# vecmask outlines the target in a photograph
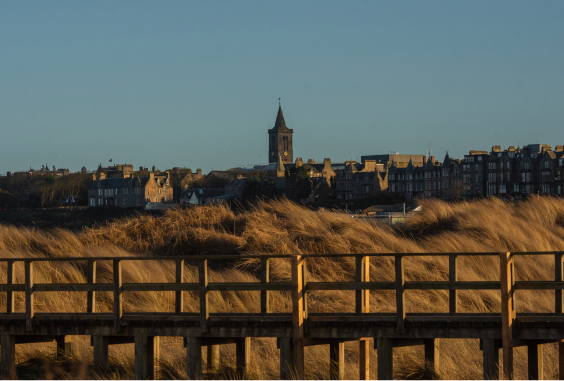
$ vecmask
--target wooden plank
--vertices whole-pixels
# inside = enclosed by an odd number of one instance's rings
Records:
[[[251,346],[251,337],[241,338],[237,339],[236,344],[236,367],[237,371],[241,376],[245,377],[250,364]]]
[[[108,354],[109,347],[108,340],[108,336],[95,335],[91,337],[94,351],[94,364],[95,368],[99,371],[108,371],[108,359],[109,361]]]
[[[85,292],[108,291],[114,291],[114,285],[110,283],[102,284],[73,283],[68,283],[46,284],[36,283],[38,284],[34,284],[34,292],[54,292],[58,291],[69,292]]]
[[[16,343],[15,336],[3,333],[0,340],[1,351],[0,366],[0,375],[2,379],[7,380],[13,380],[17,379],[15,363],[16,359]]]
[[[264,284],[260,283],[250,282],[248,283],[209,283],[208,288],[209,291],[291,291],[291,283],[287,282],[273,282]]]
[[[519,281],[515,283],[515,289],[528,290],[564,290],[564,282],[548,281]]]
[[[220,351],[220,345],[207,345],[207,370],[208,374],[211,373],[215,373],[219,371]]]
[[[395,282],[309,282],[307,286],[308,291],[314,291],[319,290],[323,291],[334,290],[395,290],[396,285]]]
[[[293,350],[295,374],[294,376],[298,379],[305,379],[304,374],[304,345],[303,347],[304,329],[303,280],[303,260],[300,255],[292,256],[292,293],[293,327]]]
[[[122,303],[123,299],[122,292],[122,280],[121,261],[115,259],[113,262],[114,300],[114,327],[116,332],[121,332],[121,321],[123,313],[122,308]]]
[[[500,378],[499,369],[499,341],[494,339],[484,339],[480,341],[483,343],[483,380],[492,380]]]
[[[72,358],[73,353],[72,348],[72,337],[69,335],[60,335],[62,336],[58,336],[55,338],[56,344],[56,357],[59,358]]]
[[[280,356],[280,380],[291,380],[295,379],[295,371],[293,349],[293,339],[291,338],[281,337],[283,338],[279,338]]]
[[[564,380],[564,342],[560,342],[558,346],[558,379],[560,380]]]
[[[16,275],[14,266],[14,262],[15,261],[11,260],[7,262],[7,285],[12,286],[16,281]],[[13,291],[7,291],[7,306],[6,313],[10,314],[15,312],[15,295]]]
[[[389,338],[379,337],[376,339],[377,345],[377,352],[378,374],[378,380],[393,380],[393,349],[391,341]]]
[[[336,343],[330,343],[330,355],[329,380],[345,380],[345,358],[344,354],[345,342],[338,342]]]
[[[199,337],[186,337],[187,361],[187,371],[188,379],[197,380],[202,380],[202,349],[201,351],[202,343],[202,339]]]
[[[151,336],[147,336],[146,332],[142,332],[135,335],[135,354],[134,358],[135,378],[138,380],[154,380],[158,378],[159,347],[159,337]]]
[[[265,284],[269,283],[269,271],[270,259],[264,256],[261,260],[261,284]],[[268,290],[261,290],[261,313],[264,314],[270,313],[270,294]]]
[[[395,267],[396,299],[397,329],[398,333],[405,333],[405,318],[406,316],[404,282],[405,284],[404,273],[404,260],[402,256],[395,256]]]
[[[175,280],[177,285],[182,284],[184,279],[184,259],[180,259],[176,261],[176,278]],[[175,313],[182,313],[184,310],[183,291],[175,291]]]
[[[449,283],[454,284],[458,281],[457,270],[457,255],[449,255]],[[456,314],[458,311],[458,296],[457,289],[449,289],[449,314]]]
[[[513,288],[513,259],[510,252],[500,253],[500,268],[501,290],[502,329],[503,362],[504,378],[512,380],[513,378],[513,348],[512,344],[513,336],[514,313],[512,299],[514,289]]]
[[[561,253],[555,255],[555,281],[560,282],[564,281],[564,268],[563,263],[564,255]],[[561,314],[564,312],[563,309],[564,304],[563,301],[563,294],[562,290],[555,290],[555,314]]]
[[[302,291],[303,309],[303,327],[304,333],[307,333],[308,327],[308,305],[307,300],[308,302],[307,291],[307,263],[305,259],[302,259],[302,282],[303,282],[302,286],[303,293]]]
[[[26,313],[26,331],[33,331],[34,304],[34,295],[33,262],[29,261],[25,261],[25,291]]]
[[[200,328],[202,332],[207,332],[208,330],[209,309],[208,304],[208,281],[207,260],[199,260],[199,285],[200,307]]]
[[[5,284],[1,284],[0,287],[0,292],[20,292],[25,291],[25,284],[15,284],[11,285]]]
[[[370,339],[363,339],[359,341],[359,380],[370,380]]]
[[[89,285],[95,285],[96,281],[96,266],[97,262],[94,260],[89,260],[88,265],[88,274],[87,281]],[[87,313],[91,314],[96,312],[96,291],[88,291],[87,296]]]
[[[527,347],[528,353],[528,380],[543,380],[543,348],[542,343],[538,345],[530,345]]]
[[[434,339],[424,339],[424,345],[425,367],[426,369],[435,373],[435,374],[439,374],[440,358],[439,341],[438,337]]]

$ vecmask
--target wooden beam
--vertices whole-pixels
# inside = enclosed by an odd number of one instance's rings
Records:
[[[7,263],[7,285],[13,285],[16,281],[16,275],[14,267],[14,261],[10,259]],[[14,307],[15,299],[15,295],[13,291],[7,291],[7,308],[6,312],[9,314],[15,312],[15,305]]]
[[[370,341],[369,339],[359,340],[359,380],[370,380]]]
[[[6,380],[13,380],[17,379],[15,363],[16,347],[16,343],[15,336],[3,333],[0,340],[0,347],[1,352],[0,365],[1,368],[0,373],[1,378]]]
[[[439,338],[433,339],[424,339],[424,348],[425,364],[425,368],[439,375],[440,354],[439,347]]]
[[[564,257],[562,253],[556,253],[555,256],[555,281],[559,282],[564,281],[564,270],[563,261]],[[563,301],[563,294],[562,290],[555,290],[555,314],[561,314],[564,312],[563,309],[564,304]]]
[[[179,258],[176,262],[176,284],[182,284],[184,277],[184,260]],[[179,314],[183,312],[184,310],[183,291],[175,291],[175,313]]]
[[[303,291],[303,258],[299,255],[294,255],[291,260],[292,270],[292,294],[293,328],[293,353],[294,359],[293,364],[295,369],[295,373],[294,377],[298,379],[305,379],[304,374],[304,347],[303,343],[304,335],[304,314]]]
[[[104,371],[108,371],[108,349],[109,351],[108,342],[108,336],[94,335],[92,339],[94,350],[94,366]]]
[[[344,342],[338,342],[330,344],[330,353],[329,380],[345,380],[345,369]]]
[[[529,345],[527,348],[528,352],[528,380],[543,380],[543,350],[542,343],[538,345]]]
[[[219,371],[220,351],[220,345],[207,345],[207,372],[210,373],[215,373]]]
[[[188,379],[197,380],[202,380],[202,352],[201,347],[202,339],[199,337],[186,337],[187,361],[187,373]]]
[[[369,380],[370,358],[370,342],[368,339],[362,340],[359,341],[359,380]],[[370,268],[369,257],[356,257],[356,272],[355,281],[365,283],[370,281]],[[362,314],[370,312],[370,290],[356,290],[356,313]]]
[[[296,373],[294,364],[293,345],[292,338],[281,337],[283,338],[279,338],[280,358],[280,380],[290,380],[295,379],[295,375]]]
[[[141,332],[135,335],[135,361],[134,365],[135,369],[135,376],[137,380],[154,380],[158,378],[159,348],[159,337],[151,336],[147,336],[146,332]]]
[[[122,309],[122,299],[123,301],[122,292],[122,280],[121,261],[117,260],[113,260],[113,270],[114,292],[114,327],[116,332],[121,332],[121,321],[123,312]]]
[[[55,338],[56,344],[56,357],[59,358],[72,358],[73,353],[72,348],[72,339],[70,335],[60,335],[62,336],[58,336]]]
[[[510,252],[504,252],[500,254],[500,268],[501,290],[502,329],[503,362],[504,378],[512,380],[513,378],[513,347],[512,343],[513,339],[513,326],[515,315],[513,300],[513,294],[514,290],[513,285],[514,280],[513,273],[514,262]]]
[[[457,256],[452,254],[449,258],[449,282],[454,283],[458,281],[457,272]],[[458,311],[458,294],[456,289],[449,289],[449,314],[456,314]]]
[[[25,261],[25,287],[26,317],[26,331],[33,331],[34,304],[34,290],[33,267],[33,261]]]
[[[377,352],[378,374],[378,380],[393,380],[393,349],[391,340],[388,338],[379,337],[376,339],[377,343]]]
[[[405,318],[406,316],[404,282],[405,284],[404,273],[404,258],[401,256],[395,256],[395,273],[396,281],[395,279],[396,289],[397,329],[397,333],[405,333]]]
[[[94,285],[96,282],[96,260],[88,260],[88,272],[87,281],[89,285]],[[96,291],[87,291],[87,313],[91,314],[96,312]]]
[[[245,338],[241,338],[237,339],[236,344],[236,367],[237,371],[240,375],[245,376],[250,364],[251,340],[250,336]]]
[[[558,379],[560,380],[564,380],[564,342],[560,342],[558,348],[559,353],[558,354],[558,362],[559,360],[558,369]]]
[[[269,283],[269,269],[270,259],[266,257],[261,257],[261,284],[265,284]],[[268,290],[261,290],[261,313],[264,314],[270,313],[270,294]]]
[[[207,263],[207,259],[199,260],[199,286],[200,308],[200,328],[202,332],[207,332],[208,330],[209,311],[208,302],[208,278]]]
[[[481,340],[483,347],[483,380],[489,380],[498,379],[500,378],[499,367],[499,341],[494,339],[484,339]]]

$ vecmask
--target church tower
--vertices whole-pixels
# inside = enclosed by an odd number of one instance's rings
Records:
[[[274,128],[268,130],[269,138],[269,144],[268,163],[276,163],[280,157],[283,162],[293,162],[293,146],[292,139],[293,129],[287,129],[280,104]]]

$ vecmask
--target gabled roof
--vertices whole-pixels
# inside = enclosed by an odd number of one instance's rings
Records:
[[[101,188],[106,189],[116,189],[121,188],[121,186],[124,180],[124,178],[107,178],[109,179],[104,179],[96,181],[93,182],[90,187],[91,190],[96,189],[98,184],[100,184]]]
[[[225,195],[225,190],[222,188],[197,188],[195,189],[186,189],[183,193],[181,198],[190,198],[194,195],[199,199],[203,199]]]
[[[349,164],[346,169],[346,172],[351,173],[357,172],[357,170],[353,163],[349,163]]]
[[[282,110],[280,105],[279,108],[275,124],[273,130],[286,130],[288,129],[285,123]]]
[[[408,164],[408,165],[406,169],[406,171],[410,171],[411,172],[415,170],[415,165],[414,167],[411,157]]]

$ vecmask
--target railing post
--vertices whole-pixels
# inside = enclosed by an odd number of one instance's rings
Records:
[[[122,281],[121,260],[113,260],[113,269],[114,291],[114,326],[117,333],[121,331],[122,305]]]
[[[452,286],[457,280],[457,255],[449,255],[449,283],[450,281]],[[451,315],[458,313],[458,293],[456,289],[449,289],[449,312]]]
[[[3,333],[1,336],[0,344],[1,348],[1,359],[0,364],[1,370],[0,375],[2,379],[9,380],[13,380],[17,379],[15,364],[16,354],[16,336]]]
[[[503,364],[504,378],[509,379],[513,379],[513,326],[515,315],[513,293],[514,295],[514,263],[513,258],[510,252],[500,253],[500,269],[501,291],[502,330]]]
[[[7,265],[7,283],[8,285],[12,285],[15,283],[16,279],[16,275],[14,269],[14,261],[12,260],[8,260]],[[14,313],[15,311],[15,295],[13,291],[7,291],[7,308],[6,312],[9,313]]]
[[[528,380],[543,380],[543,348],[542,344],[527,345],[528,363]]]
[[[403,256],[395,256],[395,266],[396,288],[396,297],[397,319],[397,329],[398,333],[405,333],[405,319],[406,315],[405,306],[405,291],[404,286],[405,282],[404,277],[404,260]]]
[[[96,312],[96,291],[87,291],[87,313],[91,314]],[[96,283],[96,260],[88,260],[88,284],[93,285]]]
[[[208,330],[209,309],[208,306],[208,280],[207,263],[207,259],[201,259],[199,263],[199,283],[200,305],[200,327],[202,332],[207,332]]]
[[[184,259],[180,259],[176,261],[176,283],[179,284],[183,283],[184,275]],[[175,312],[178,314],[182,313],[184,309],[183,296],[183,291],[176,291],[175,296]]]
[[[294,255],[292,258],[292,293],[293,327],[293,349],[295,373],[295,378],[300,379],[304,379],[304,348],[303,344],[304,332],[304,314],[303,291],[303,260],[301,255]]]
[[[558,282],[564,281],[564,273],[563,275],[564,270],[563,261],[564,257],[562,253],[556,253],[555,256],[555,281],[560,281]],[[555,292],[555,314],[563,314],[563,293],[561,289],[557,289]]]
[[[308,333],[307,332],[308,311],[307,294],[307,263],[305,259],[306,258],[302,258],[302,286],[303,294],[302,292],[303,308],[303,326],[304,332]]]
[[[369,350],[370,346],[369,340],[359,340],[359,380],[369,380],[369,354],[370,356]],[[369,280],[370,269],[369,262],[369,257],[361,256],[356,256],[356,269],[355,282],[368,282]],[[369,306],[369,290],[356,290],[356,314],[368,313],[370,311]]]
[[[261,283],[264,284],[269,283],[269,265],[270,259],[266,257],[261,257]],[[270,294],[268,290],[261,290],[261,314],[265,314],[270,313]]]
[[[34,300],[33,273],[33,262],[29,261],[25,261],[25,290],[26,312],[26,331],[33,331],[34,304]]]

